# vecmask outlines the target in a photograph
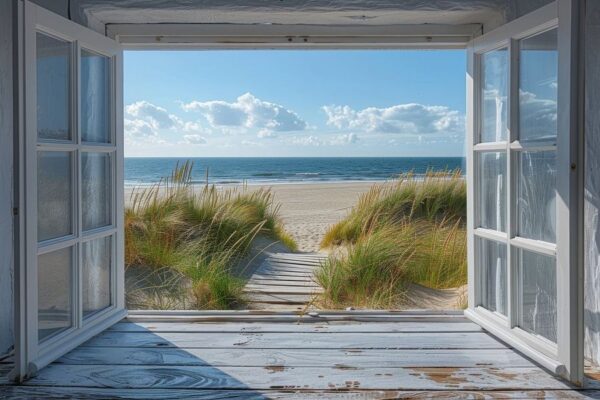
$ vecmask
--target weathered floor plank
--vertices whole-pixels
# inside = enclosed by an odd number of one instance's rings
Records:
[[[251,400],[281,399],[292,400],[328,399],[360,400],[419,399],[428,399],[433,397],[441,399],[469,399],[488,400],[511,399],[519,400],[544,399],[556,400],[585,399],[596,399],[600,397],[600,391],[536,390],[497,391],[487,392],[472,390],[463,391],[449,390],[430,392],[397,390],[345,390],[341,391],[331,390],[312,390],[308,389],[295,391],[289,390],[226,390],[204,389],[129,389],[27,386],[13,386],[0,389],[3,398],[14,400],[47,399],[67,399],[96,400],[116,399],[149,400],[165,399],[176,400],[180,399],[209,400],[238,399]]]
[[[481,326],[463,320],[442,322],[381,322],[377,323],[343,322],[338,321],[323,322],[307,320],[301,322],[291,323],[259,322],[255,323],[243,322],[224,324],[189,322],[176,323],[172,322],[119,322],[106,331],[121,332],[199,332],[203,333],[214,332],[247,332],[276,333],[325,332],[383,333],[406,332],[436,333],[451,332],[482,332]]]
[[[404,390],[422,390],[467,389],[475,387],[484,387],[488,390],[546,390],[569,389],[570,386],[546,373],[537,367],[503,368],[478,368],[474,369],[450,367],[378,368],[328,367],[330,368],[266,366],[260,367],[166,366],[137,365],[133,366],[115,365],[64,365],[55,363],[45,368],[36,376],[25,382],[29,386],[44,385],[87,387],[110,387],[118,389],[137,388],[165,388],[184,389],[188,388],[231,389],[313,389],[317,390],[336,389],[360,389],[381,390],[402,388]]]
[[[300,367],[330,367],[365,368],[384,367],[388,368],[425,367],[449,367],[472,368],[484,367],[493,368],[516,367],[535,367],[531,361],[510,349],[500,349],[480,350],[476,352],[466,352],[462,349],[448,350],[426,350],[422,349],[388,350],[353,349],[250,349],[242,348],[208,349],[186,348],[162,348],[154,349],[131,347],[106,348],[82,346],[57,360],[58,364],[89,365],[103,364],[108,365],[160,365],[183,366],[191,365],[200,366],[277,366]]]
[[[119,347],[174,347],[209,348],[238,346],[248,348],[278,349],[283,348],[303,348],[374,349],[490,349],[507,348],[505,345],[484,332],[466,332],[428,333],[414,332],[384,333],[373,333],[369,334],[340,332],[335,334],[299,332],[294,334],[264,333],[257,332],[207,333],[200,334],[188,332],[180,332],[148,333],[134,332],[125,334],[117,332],[105,331],[85,343],[86,346]]]
[[[372,313],[331,313],[320,320],[308,319],[293,323],[293,314],[271,314],[271,319],[252,322],[247,317],[260,314],[239,314],[239,323],[235,316],[216,321],[190,322],[184,319],[174,322],[146,320],[135,323],[125,320],[87,342],[40,371],[22,386],[12,386],[0,380],[0,399],[105,399],[109,398],[138,399],[386,399],[394,398],[521,399],[545,398],[554,399],[600,398],[600,392],[577,390],[455,313],[448,314],[404,313]],[[379,318],[385,322],[359,322],[368,316]],[[211,318],[208,313],[201,318]]]

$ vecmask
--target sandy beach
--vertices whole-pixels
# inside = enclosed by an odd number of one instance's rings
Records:
[[[375,182],[330,182],[326,183],[286,184],[264,185],[248,185],[247,190],[251,191],[269,187],[274,194],[275,202],[280,204],[280,215],[284,222],[286,230],[291,234],[298,244],[299,251],[304,252],[318,251],[321,240],[328,227],[342,219],[356,203],[360,195],[368,191]],[[128,204],[133,187],[127,186],[125,190],[125,202]],[[236,186],[225,186],[228,188]]]
[[[356,203],[360,195],[368,191],[375,182],[359,182],[357,183],[321,183],[299,184],[281,184],[269,186],[248,186],[249,190],[255,190],[260,187],[270,187],[274,195],[275,201],[281,205],[280,214],[284,222],[286,230],[290,233],[297,242],[299,251],[304,252],[318,251],[320,243],[327,229],[342,219]]]

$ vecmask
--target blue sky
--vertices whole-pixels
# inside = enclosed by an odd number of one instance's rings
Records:
[[[171,51],[125,52],[125,112],[126,156],[408,156],[462,156],[464,152],[465,74],[465,51],[394,51],[390,50],[344,51]]]

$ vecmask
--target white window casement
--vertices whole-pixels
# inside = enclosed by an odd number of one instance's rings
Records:
[[[576,41],[577,25],[572,22],[577,12],[575,2],[559,0],[473,40],[468,46],[468,133],[468,168],[469,307],[466,313],[471,319],[556,373],[576,383],[581,383],[583,376],[582,313],[583,283],[580,255],[580,178],[579,131],[577,105],[579,101]]]
[[[580,247],[582,168],[579,114],[580,95],[577,0],[559,0],[470,41],[479,29],[472,25],[458,26],[310,27],[166,24],[108,25],[108,38],[25,1],[18,2],[22,16],[20,101],[22,105],[19,164],[21,173],[20,192],[21,259],[18,267],[16,369],[21,378],[29,375],[125,316],[124,291],[122,46],[129,49],[300,48],[467,48],[467,138],[469,306],[465,314],[479,325],[554,372],[578,384],[583,380],[583,272]]]
[[[24,260],[21,276],[24,282],[22,311],[23,317],[17,342],[20,351],[16,358],[17,370],[22,375],[29,375],[125,316],[123,285],[123,203],[122,167],[123,159],[122,110],[122,49],[116,42],[25,1],[22,5],[23,27],[23,88],[24,114],[22,134],[22,153],[24,181]]]

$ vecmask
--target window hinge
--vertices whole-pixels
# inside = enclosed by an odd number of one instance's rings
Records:
[[[19,214],[19,209],[17,207],[13,207],[13,214],[14,216],[18,216]]]

